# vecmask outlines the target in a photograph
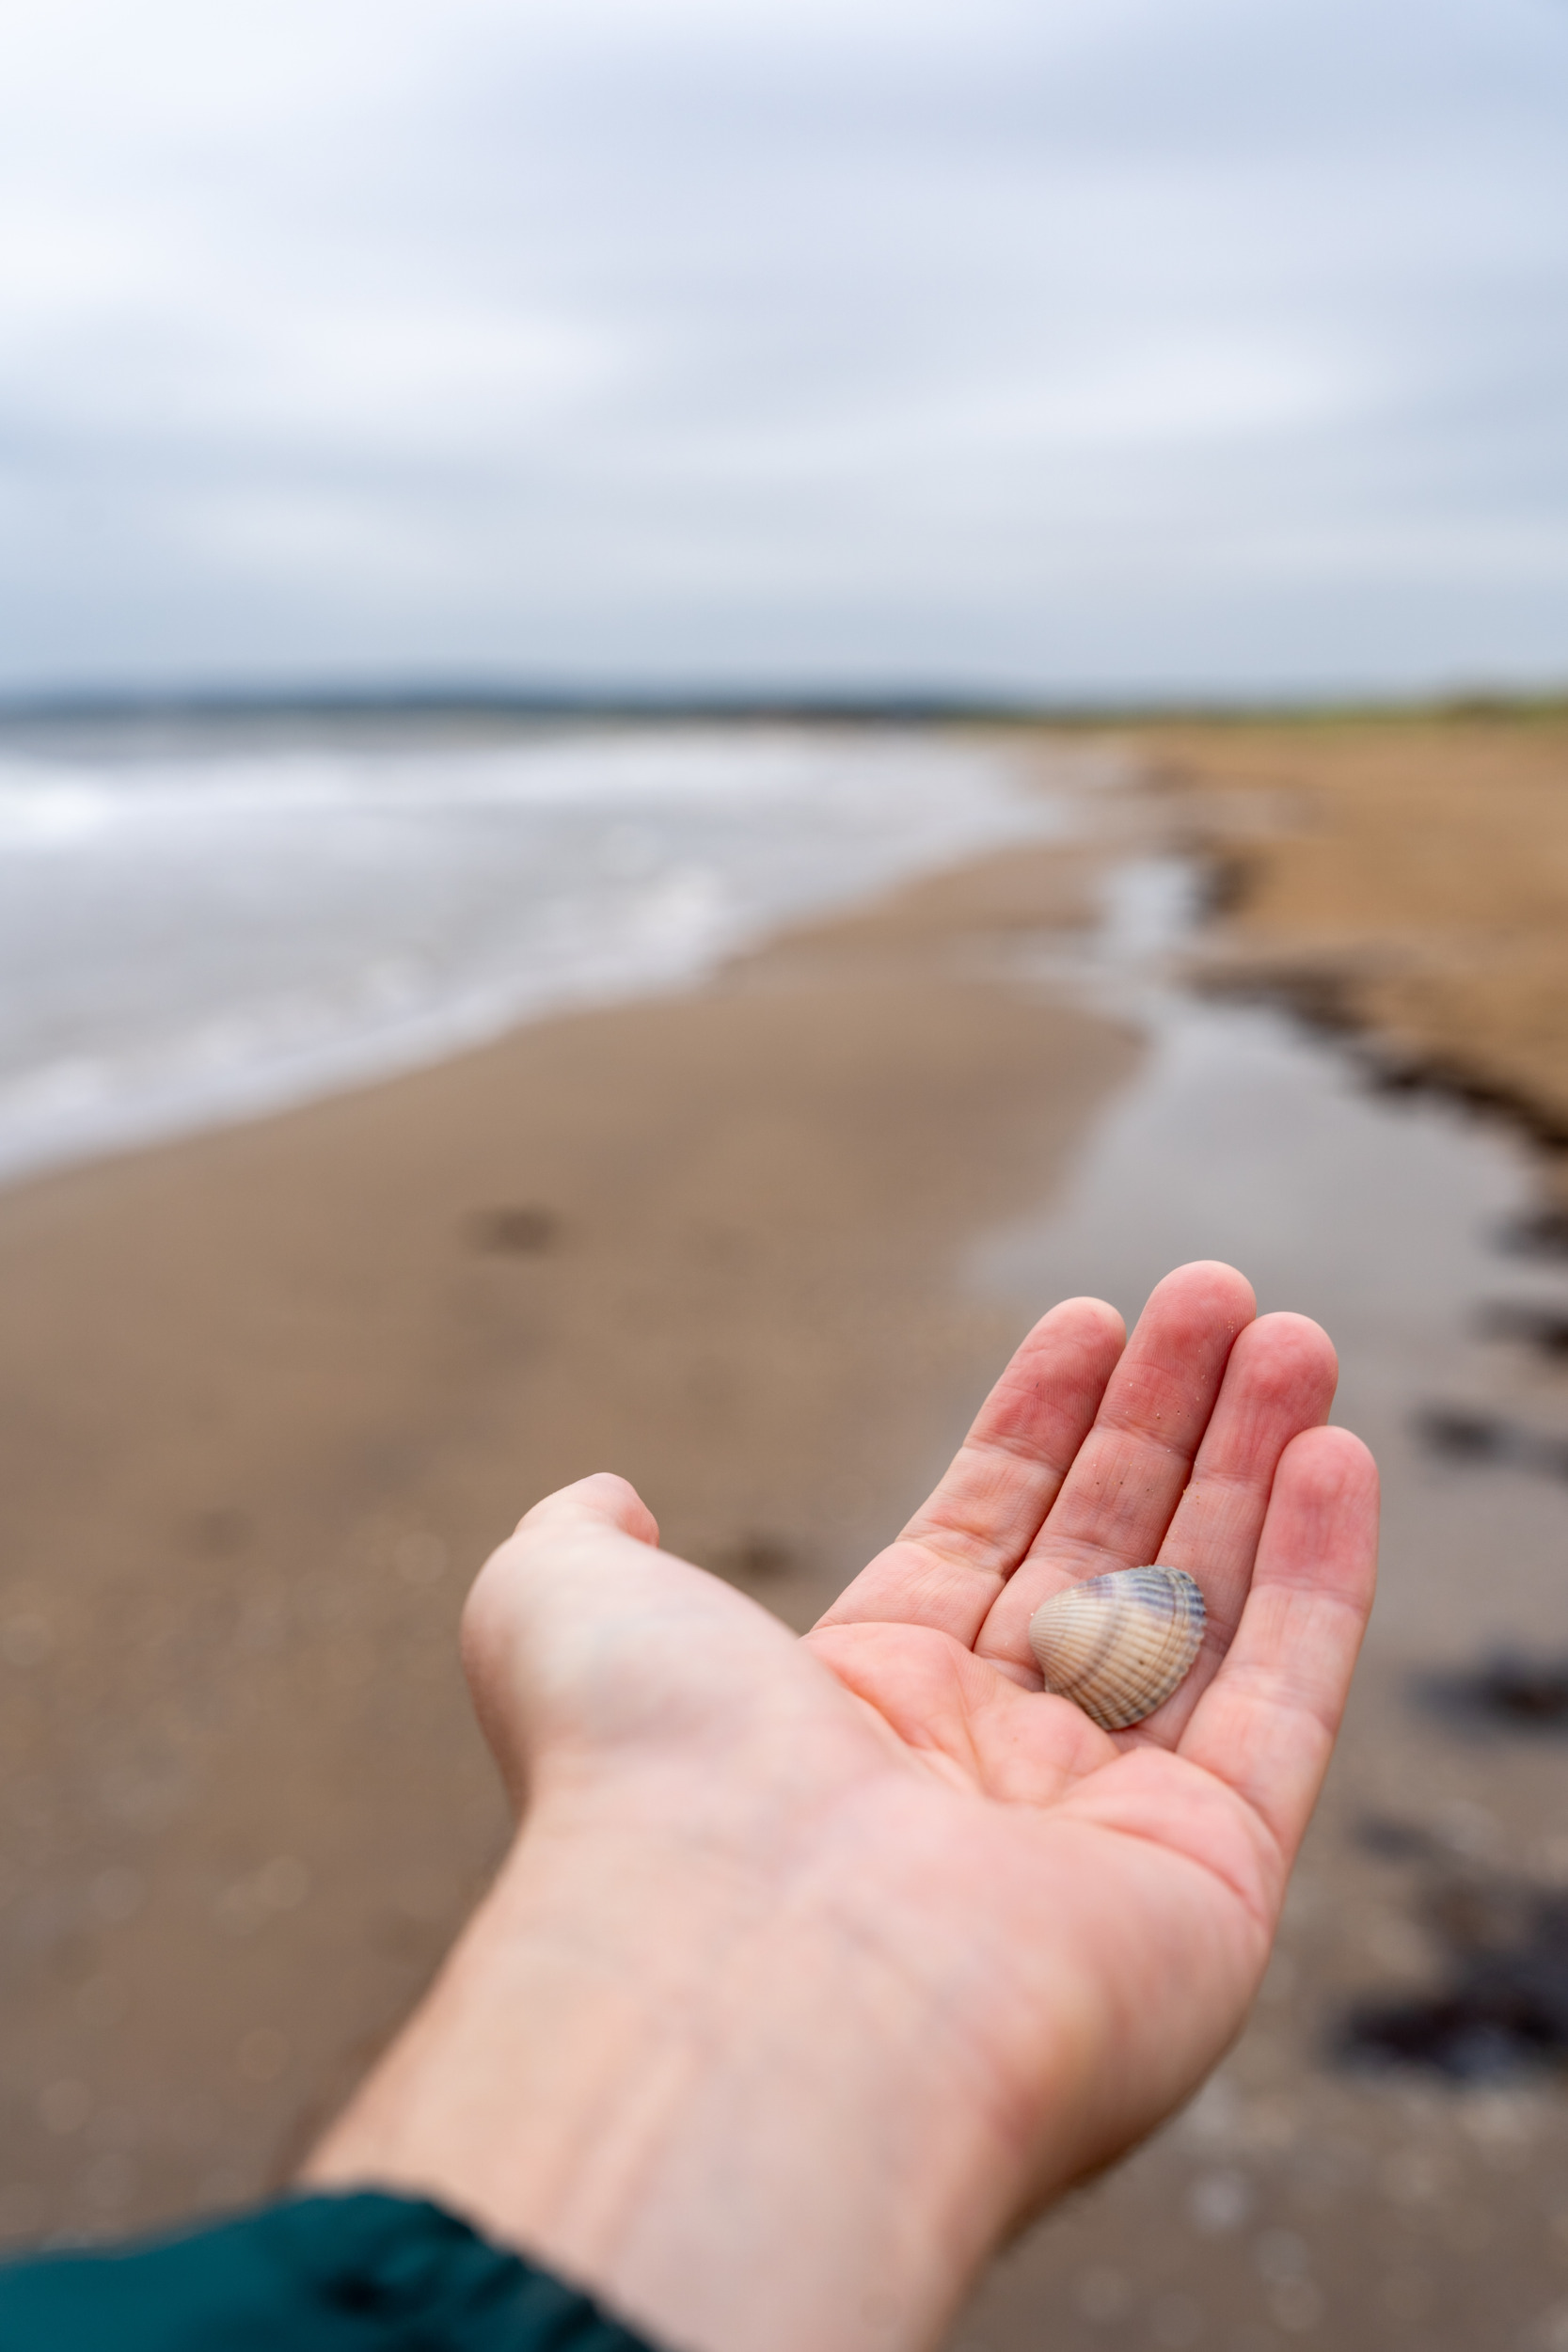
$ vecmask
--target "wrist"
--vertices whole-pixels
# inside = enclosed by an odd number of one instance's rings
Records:
[[[622,1813],[609,1828],[554,1815],[546,1804],[521,1838],[421,2011],[309,2168],[314,2183],[387,2180],[431,2195],[578,2281],[679,2352],[899,2352],[932,2342],[1018,2201],[1022,2154],[975,2080],[966,2037],[950,2033],[922,1972],[858,1918],[838,1917],[809,1882],[791,1889],[683,1840],[658,1840]]]

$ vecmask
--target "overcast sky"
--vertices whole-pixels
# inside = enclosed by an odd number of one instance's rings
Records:
[[[0,686],[489,675],[527,681],[990,689],[1048,693],[1408,687],[1568,678],[1568,0],[0,0]]]

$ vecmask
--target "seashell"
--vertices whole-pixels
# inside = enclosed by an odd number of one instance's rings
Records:
[[[1127,1727],[1152,1714],[1186,1677],[1201,1646],[1207,1615],[1202,1592],[1194,1579],[1183,1571],[1148,1565],[1108,1573],[1068,1586],[1046,1601],[1030,1619],[1028,1637],[1047,1690],[1069,1697],[1107,1731]]]

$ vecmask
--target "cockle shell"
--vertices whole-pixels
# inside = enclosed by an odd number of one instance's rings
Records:
[[[1124,1728],[1152,1714],[1186,1677],[1201,1646],[1206,1620],[1204,1598],[1196,1580],[1181,1570],[1148,1565],[1112,1572],[1070,1585],[1049,1598],[1029,1621],[1028,1637],[1047,1690],[1069,1697],[1106,1731]]]

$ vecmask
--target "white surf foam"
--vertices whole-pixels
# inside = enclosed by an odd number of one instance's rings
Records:
[[[994,844],[1064,828],[1064,805],[1025,786],[1005,751],[904,731],[664,727],[409,744],[323,740],[267,750],[243,739],[152,755],[112,742],[69,756],[14,749],[0,755],[0,1177],[250,1115],[436,1058],[551,1009],[689,983],[769,928]]]

